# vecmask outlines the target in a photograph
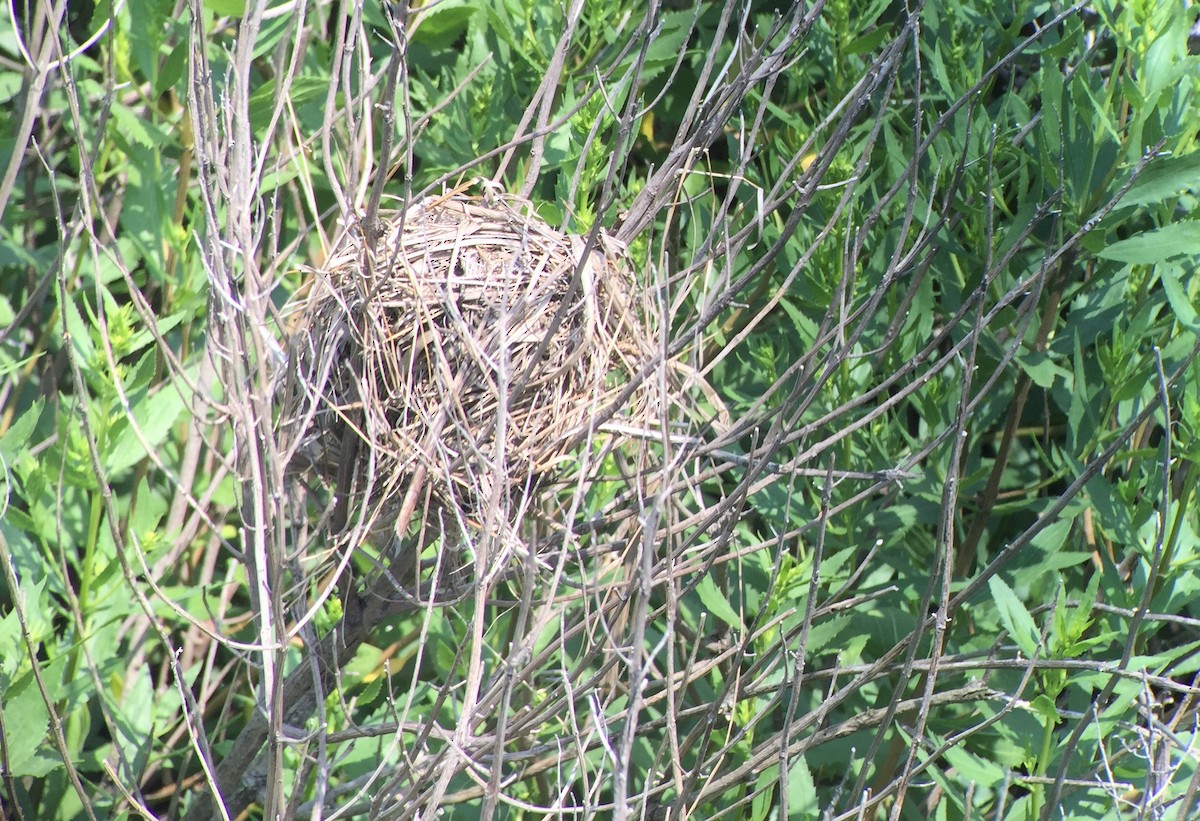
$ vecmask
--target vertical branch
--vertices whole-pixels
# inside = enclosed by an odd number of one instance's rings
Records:
[[[199,2],[191,3],[192,53],[189,99],[204,209],[202,254],[211,289],[208,344],[217,384],[217,400],[233,426],[235,454],[242,495],[242,547],[257,630],[261,674],[259,704],[271,726],[263,787],[266,818],[277,818],[282,813],[282,743],[280,736],[283,720],[281,661],[285,641],[282,595],[283,582],[282,469],[274,439],[269,392],[267,314],[273,282],[264,278],[258,262],[262,231],[258,186],[263,166],[256,158],[250,120],[251,65],[265,4],[255,3],[240,22],[220,101],[215,99],[206,52],[205,11]]]

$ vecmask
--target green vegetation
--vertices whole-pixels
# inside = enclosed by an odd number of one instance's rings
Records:
[[[30,819],[169,817],[477,817],[1026,819],[1193,818],[1200,814],[1200,499],[1200,277],[1200,59],[1188,49],[1200,6],[1182,2],[856,2],[544,2],[280,3],[255,10],[242,1],[14,2],[0,32],[0,326],[0,799],[7,817]],[[641,380],[691,379],[691,407],[664,409],[656,430],[621,434],[622,407],[604,417],[618,444],[589,440],[514,522],[517,549],[476,528],[473,548],[419,532],[430,506],[398,537],[432,564],[461,551],[465,595],[431,603],[387,574],[390,547],[370,539],[345,552],[321,520],[326,498],[286,469],[272,390],[296,349],[286,305],[325,264],[341,227],[454,188],[521,194],[552,227],[583,236],[599,226],[624,243],[663,333]]]

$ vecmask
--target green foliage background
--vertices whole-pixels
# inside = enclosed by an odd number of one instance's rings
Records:
[[[706,376],[730,417],[685,431],[713,447],[676,460],[675,500],[660,512],[619,464],[569,514],[612,523],[580,538],[581,582],[623,591],[646,618],[636,641],[606,643],[599,593],[532,632],[518,585],[480,615],[471,603],[389,619],[341,666],[339,683],[282,747],[283,815],[403,817],[440,806],[460,817],[540,817],[551,814],[780,818],[1194,818],[1200,807],[1197,756],[1198,534],[1200,167],[1194,3],[958,3],[830,2],[799,10],[787,4],[458,2],[415,4],[401,29],[378,2],[268,7],[253,38],[248,88],[233,83],[237,50],[253,12],[239,0],[56,6],[18,1],[0,27],[0,262],[0,553],[0,755],[4,812],[28,819],[196,815],[264,695],[250,592],[236,396],[265,391],[270,349],[247,353],[244,387],[222,378],[217,322],[253,312],[238,299],[262,285],[261,329],[287,349],[277,310],[325,258],[337,221],[364,208],[385,169],[389,202],[482,178],[530,198],[545,221],[572,233],[637,226],[627,238],[643,286],[656,295],[668,330],[662,344]],[[484,679],[512,676],[504,704],[464,719],[465,646],[480,647]],[[458,753],[445,739],[465,723],[494,744],[469,751],[476,768],[436,769]],[[212,185],[238,146],[259,158],[254,175]],[[755,52],[783,42],[786,66],[747,76]],[[299,633],[281,655],[286,671],[304,668],[313,643]],[[399,29],[405,51],[394,101],[381,105]],[[599,569],[604,551],[645,558],[644,570]],[[312,638],[339,625],[341,600],[318,612]],[[206,122],[230,138],[222,155],[195,126]],[[721,114],[700,134],[695,107]],[[426,793],[429,773],[447,774],[437,794]],[[528,656],[508,652],[529,628]],[[205,86],[219,106],[198,115]]]

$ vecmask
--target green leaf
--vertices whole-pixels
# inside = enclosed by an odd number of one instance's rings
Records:
[[[827,649],[844,630],[853,623],[850,614],[824,620],[819,623],[812,625],[808,637],[807,651],[810,655]]]
[[[178,311],[166,316],[156,318],[155,325],[159,335],[163,336],[182,322],[191,312],[187,311]],[[156,339],[151,331],[145,329],[136,332],[130,338],[125,351],[126,355],[136,353]]]
[[[9,679],[14,677],[26,659],[25,652],[25,642],[22,636],[22,627],[16,611],[10,611],[0,618],[0,695]],[[35,585],[35,593],[40,594],[40,590],[44,585],[44,579]],[[0,709],[4,703],[0,701]]]
[[[155,448],[164,441],[185,406],[185,398],[180,391],[183,385],[182,381],[177,385],[167,386],[144,398],[132,409],[132,419],[127,419],[115,442],[105,455],[106,467],[112,477],[134,465],[147,455],[147,447]]]
[[[842,49],[844,55],[866,54],[874,52],[880,45],[894,34],[891,26],[879,26],[868,33],[853,40]]]
[[[50,721],[46,703],[34,681],[32,672],[27,672],[11,686],[0,692],[0,701],[3,705],[8,768],[10,774],[19,778],[28,777],[43,777],[62,765],[60,761],[41,752],[49,727]]]
[[[10,466],[24,450],[40,418],[44,405],[44,400],[38,399],[34,404],[17,418],[0,440],[0,455],[6,466]]]
[[[174,87],[184,76],[186,70],[189,51],[186,42],[180,42],[171,49],[164,63],[156,81],[156,91],[161,94]]]
[[[965,779],[981,784],[993,784],[998,783],[1004,778],[1004,768],[997,763],[982,755],[973,755],[968,750],[966,745],[956,745],[948,748],[944,753],[947,762],[963,775]]]
[[[1170,224],[1161,228],[1141,233],[1130,238],[1113,243],[1097,253],[1099,257],[1131,264],[1156,264],[1180,256],[1195,256],[1200,254],[1200,221],[1189,220]]]
[[[293,32],[293,22],[290,15],[280,15],[272,19],[264,19],[262,27],[256,40],[253,52],[254,59],[258,60],[270,53],[289,32]]]
[[[676,63],[682,50],[686,48],[688,34],[692,31],[693,19],[692,11],[669,11],[661,15],[660,32],[659,36],[650,41],[650,45],[645,54],[647,78],[655,77],[659,72],[672,66]]]
[[[61,596],[61,584],[58,578],[46,575],[46,567],[40,545],[30,533],[33,528],[28,515],[11,509],[6,516],[0,517],[0,525],[19,579],[37,579],[36,583],[20,581],[20,593],[23,597],[26,639],[35,646],[55,635],[56,625],[55,620],[59,616],[51,602],[51,591]],[[22,637],[19,652],[6,655],[0,660],[0,670],[12,675],[24,661],[25,645]],[[29,525],[23,530],[19,530],[13,525]],[[0,650],[5,649],[5,645],[0,644]]]
[[[1104,535],[1112,539],[1120,546],[1131,546],[1136,544],[1137,538],[1132,517],[1133,507],[1121,503],[1115,489],[1105,475],[1096,475],[1085,484],[1090,504],[1097,515]],[[1079,471],[1083,469],[1082,463],[1077,463]]]
[[[443,0],[443,2],[428,5],[415,12],[416,24],[412,28],[411,43],[426,45],[433,49],[443,48],[448,49],[453,48],[454,41],[462,35],[473,17],[480,12],[475,3],[469,3],[465,0]]]
[[[1019,361],[1023,369],[1036,385],[1042,388],[1051,388],[1056,380],[1061,377],[1069,390],[1071,385],[1072,373],[1056,363],[1048,352],[1037,351],[1021,357]]]
[[[279,90],[275,79],[270,79],[257,88],[249,98],[249,111],[251,122],[256,131],[266,128],[278,102]],[[329,85],[329,76],[306,76],[296,77],[288,87],[288,98],[294,108],[299,108],[314,101],[324,100],[328,93]]]
[[[1157,38],[1146,51],[1141,78],[1145,96],[1149,103],[1155,104],[1162,91],[1178,81],[1187,65],[1186,57],[1188,53],[1186,28],[1179,26],[1173,26]]]
[[[1173,157],[1156,160],[1148,165],[1119,203],[1118,208],[1123,208],[1157,204],[1175,196],[1182,192],[1200,187],[1200,151],[1180,157]]]
[[[770,816],[772,809],[777,809],[773,786],[779,779],[779,766],[770,766],[763,770],[755,784],[755,796],[752,802],[749,818],[755,821],[764,821]]]
[[[1031,658],[1036,655],[1040,641],[1040,634],[1032,617],[1011,588],[999,576],[993,576],[988,582],[994,601],[997,606],[1001,620],[1010,635],[1026,657]]]
[[[717,588],[716,584],[711,575],[704,575],[698,584],[696,590],[703,604],[710,613],[735,629],[743,629],[743,625],[739,616],[730,604],[725,594]]]
[[[1194,334],[1200,334],[1200,318],[1179,277],[1177,267],[1173,265],[1159,265],[1157,270],[1169,303],[1179,323]]]
[[[1053,700],[1045,694],[1038,694],[1030,703],[1034,711],[1044,718],[1056,724],[1061,720],[1059,713]]]
[[[818,807],[816,787],[804,756],[797,757],[788,769],[787,791],[788,799],[788,819],[806,819],[812,817]]]
[[[68,297],[66,301],[59,299],[59,307],[65,327],[62,340],[73,345],[81,369],[86,373],[90,371],[92,365],[95,352],[88,327],[73,300]]]
[[[114,119],[113,124],[116,132],[138,146],[151,149],[169,142],[169,137],[158,125],[153,123],[145,117],[136,114],[125,106],[115,104],[112,109]]]
[[[123,751],[125,760],[130,761],[135,771],[140,771],[150,757],[154,735],[155,704],[153,683],[148,668],[144,666],[133,671],[122,670],[120,675],[113,674],[110,682],[120,703],[121,709],[113,716],[117,731],[114,743]]]
[[[1200,655],[1196,652],[1200,647],[1200,642],[1191,642],[1174,649],[1174,657],[1179,660],[1169,665],[1170,673],[1173,677],[1192,674],[1200,668]]]
[[[133,61],[143,80],[155,81],[158,65],[158,53],[161,46],[164,28],[163,23],[170,10],[170,4],[161,0],[129,0],[128,26],[122,26],[127,37]],[[123,106],[117,105],[113,107],[114,113],[119,113]]]
[[[1047,554],[1047,563],[1052,563],[1058,567],[1075,565],[1084,554],[1076,553],[1068,550],[1069,546],[1067,539],[1074,525],[1073,516],[1069,517],[1064,513],[1063,518],[1056,520],[1037,534],[1031,541],[1031,547],[1035,547]],[[1067,509],[1073,512],[1078,512],[1080,508],[1074,504]],[[1057,560],[1067,557],[1061,565]]]
[[[1043,148],[1042,165],[1045,171],[1059,171],[1059,161],[1061,156],[1063,120],[1065,113],[1063,86],[1064,79],[1062,70],[1055,64],[1043,65],[1040,72],[1041,102],[1044,110],[1055,112],[1058,116],[1042,118],[1038,128],[1041,144]],[[1049,179],[1055,179],[1054,175],[1047,174]]]
[[[217,16],[239,18],[245,15],[246,7],[246,0],[208,0],[205,4],[205,8]]]
[[[1072,452],[1078,452],[1088,440],[1091,432],[1096,429],[1095,410],[1086,398],[1092,395],[1088,390],[1087,373],[1082,345],[1077,332],[1073,339],[1073,384],[1075,389],[1071,391],[1067,416],[1068,428],[1067,449]]]

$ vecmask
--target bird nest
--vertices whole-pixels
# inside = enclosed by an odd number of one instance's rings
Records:
[[[426,501],[470,518],[494,503],[521,506],[547,478],[560,475],[581,443],[597,433],[597,418],[624,391],[623,416],[647,407],[647,387],[625,390],[638,368],[653,358],[653,330],[622,246],[602,234],[590,249],[585,238],[556,232],[537,217],[529,203],[512,197],[473,198],[453,193],[399,212],[380,214],[378,240],[371,248],[360,230],[347,230],[328,262],[292,304],[295,319],[289,385],[279,405],[291,472],[316,478],[325,493],[328,528],[341,533],[349,522],[390,525],[415,485]]]

